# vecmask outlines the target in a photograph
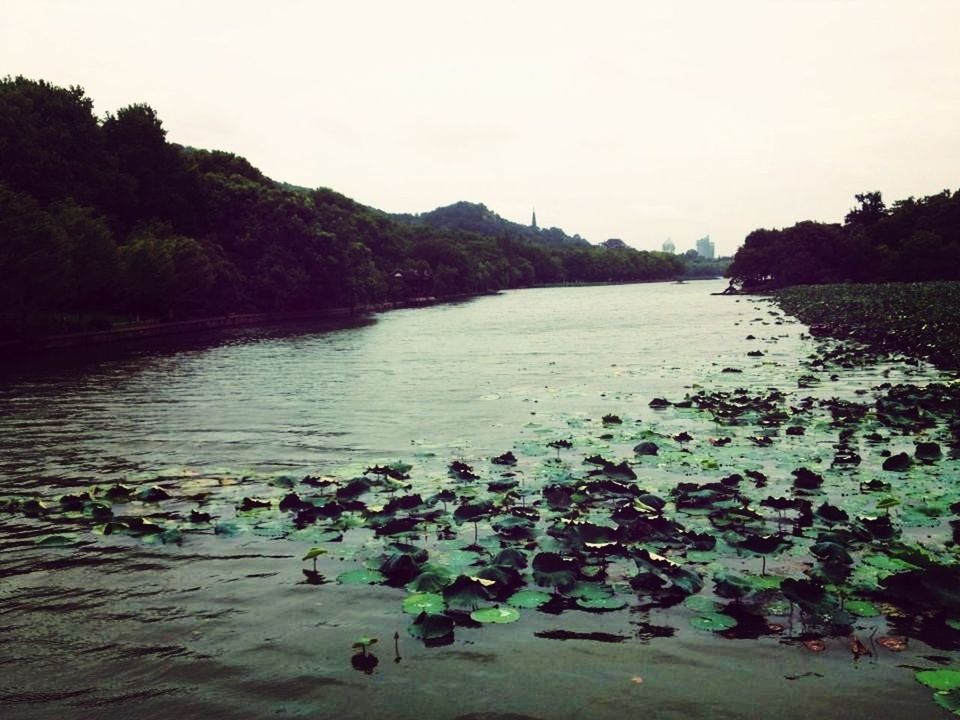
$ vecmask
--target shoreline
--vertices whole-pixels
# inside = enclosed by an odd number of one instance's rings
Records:
[[[721,278],[696,277],[620,282],[558,283],[528,286],[491,291],[440,296],[424,296],[395,301],[314,310],[256,313],[240,313],[183,320],[124,323],[109,329],[74,332],[0,341],[0,362],[11,361],[28,357],[48,354],[54,351],[75,348],[88,348],[119,345],[127,342],[177,336],[229,329],[276,325],[294,322],[357,319],[377,313],[467,300],[479,297],[495,295],[508,290],[519,290],[666,283],[673,284],[707,280],[716,280]]]
[[[277,325],[294,322],[354,319],[392,310],[421,307],[465,300],[495,293],[476,293],[436,297],[430,296],[411,298],[405,300],[317,310],[264,313],[240,313],[187,320],[159,321],[123,324],[110,329],[57,334],[13,340],[0,341],[0,361],[45,354],[64,349],[98,347],[121,344],[127,342],[237,328]]]

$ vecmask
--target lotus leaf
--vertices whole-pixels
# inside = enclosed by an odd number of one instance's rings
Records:
[[[880,615],[880,612],[874,604],[866,601],[856,600],[850,600],[845,603],[845,609],[854,615],[861,617],[876,617]]]
[[[441,614],[435,614],[421,613],[408,628],[407,633],[416,639],[423,640],[426,644],[441,643],[448,639],[452,640],[455,624],[451,618]]]
[[[701,595],[690,595],[683,602],[684,606],[698,613],[716,613],[717,609],[717,603]]]
[[[941,707],[959,717],[960,717],[960,690],[955,689],[950,691],[942,692],[938,692],[934,694],[934,701]]]
[[[950,691],[960,689],[960,669],[954,668],[945,668],[941,669],[918,671],[915,677],[921,683],[937,691]]]
[[[556,553],[546,552],[536,555],[532,563],[534,579],[537,584],[550,587],[563,587],[571,585],[575,582],[579,568],[577,561],[571,558],[565,558]]]
[[[690,624],[695,628],[700,630],[717,632],[731,629],[737,625],[737,621],[728,615],[712,612],[714,613],[705,613],[690,619]]]
[[[446,607],[445,601],[441,595],[433,593],[416,593],[407,597],[403,602],[403,612],[408,614],[417,615],[421,613],[438,614],[442,612]]]
[[[461,575],[450,585],[441,592],[450,610],[464,612],[470,612],[480,607],[490,600],[490,595],[483,583],[475,579]]]
[[[627,603],[623,598],[613,596],[609,597],[583,597],[577,598],[575,602],[578,607],[585,610],[594,611],[612,611],[619,610],[626,607]]]
[[[495,509],[493,505],[490,501],[482,501],[474,503],[466,503],[458,507],[454,514],[454,520],[459,524],[465,522],[476,521],[483,518],[489,517],[495,513]]]
[[[528,564],[526,556],[522,551],[512,548],[506,548],[498,553],[493,560],[493,565],[521,569],[525,568]]]
[[[539,608],[549,602],[554,596],[540,591],[530,590],[521,590],[510,596],[506,601],[510,605],[520,608],[531,609]]]
[[[470,618],[477,622],[502,624],[514,622],[519,619],[520,615],[519,611],[511,607],[499,606],[480,608],[470,613]]]
[[[336,578],[337,582],[341,584],[369,584],[369,585],[382,583],[388,578],[377,570],[367,569],[357,569],[359,570],[350,571],[343,573]]]

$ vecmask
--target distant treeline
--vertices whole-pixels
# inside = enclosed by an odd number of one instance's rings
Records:
[[[0,327],[6,332],[43,332],[108,323],[110,318],[184,318],[233,312],[305,310],[347,306],[427,295],[442,296],[552,283],[670,279],[682,271],[682,261],[669,255],[580,244],[550,244],[503,230],[495,235],[436,227],[412,218],[399,220],[327,189],[305,190],[270,180],[243,158],[226,152],[191,149],[167,142],[161,121],[149,106],[135,103],[99,120],[81,87],[61,88],[42,81],[6,77],[0,81]]]
[[[842,225],[805,221],[781,230],[758,229],[749,234],[734,258],[727,275],[749,287],[777,288],[791,285],[827,283],[950,280],[960,280],[960,192],[945,190],[939,194],[917,199],[911,197],[887,207],[879,191],[856,195],[858,205],[847,214]]]

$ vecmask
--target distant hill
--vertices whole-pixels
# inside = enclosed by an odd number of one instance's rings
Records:
[[[554,227],[543,229],[506,220],[482,204],[461,201],[456,203],[417,215],[411,214],[400,214],[392,216],[398,221],[410,224],[422,223],[432,228],[470,232],[491,237],[507,236],[516,239],[522,239],[555,247],[565,247],[587,246],[591,244],[579,235],[569,236],[562,229]]]

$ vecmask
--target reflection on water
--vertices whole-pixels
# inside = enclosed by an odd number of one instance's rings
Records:
[[[726,365],[744,363],[746,329],[737,324],[767,311],[748,300],[707,295],[722,282],[519,290],[462,304],[396,311],[380,316],[375,324],[329,332],[277,335],[260,331],[238,332],[225,344],[100,361],[80,367],[20,375],[0,388],[0,474],[6,477],[121,477],[133,471],[156,472],[172,466],[266,471],[286,468],[296,473],[363,458],[404,456],[414,449],[500,445],[511,441],[526,423],[577,414],[588,416],[633,398],[677,394],[694,381],[727,379],[718,373]],[[791,382],[773,365],[760,368],[760,382],[774,385]],[[794,333],[769,359],[792,356],[799,348]]]
[[[817,656],[779,647],[774,637],[743,644],[698,634],[681,621],[676,638],[650,641],[648,617],[632,612],[630,642],[606,643],[550,639],[552,632],[622,634],[625,614],[565,613],[562,626],[543,613],[527,613],[521,630],[512,625],[459,632],[454,646],[429,649],[407,637],[397,609],[403,590],[311,584],[298,563],[304,545],[249,535],[233,539],[193,534],[185,543],[152,547],[128,538],[84,535],[71,548],[43,547],[29,518],[0,515],[0,712],[5,717],[418,717],[621,717],[647,711],[657,718],[739,718],[774,717],[910,718],[936,715],[928,694],[891,660],[851,662],[843,652]],[[186,343],[9,372],[0,383],[0,494],[28,491],[56,497],[68,488],[119,480],[134,483],[168,473],[196,478],[197,492],[218,493],[224,476],[324,473],[346,465],[404,458],[441,468],[450,457],[492,456],[527,440],[543,444],[584,420],[614,411],[635,422],[651,422],[650,397],[680,397],[694,385],[796,389],[802,359],[813,347],[796,324],[780,322],[762,300],[708,296],[722,281],[515,291],[460,304],[391,312],[369,324],[330,331],[236,331],[217,342]],[[851,369],[835,382],[810,394],[849,396],[876,383],[876,370]],[[352,670],[353,644],[360,635],[380,636],[379,664],[370,676]],[[762,358],[748,358],[748,333],[765,342]]]

